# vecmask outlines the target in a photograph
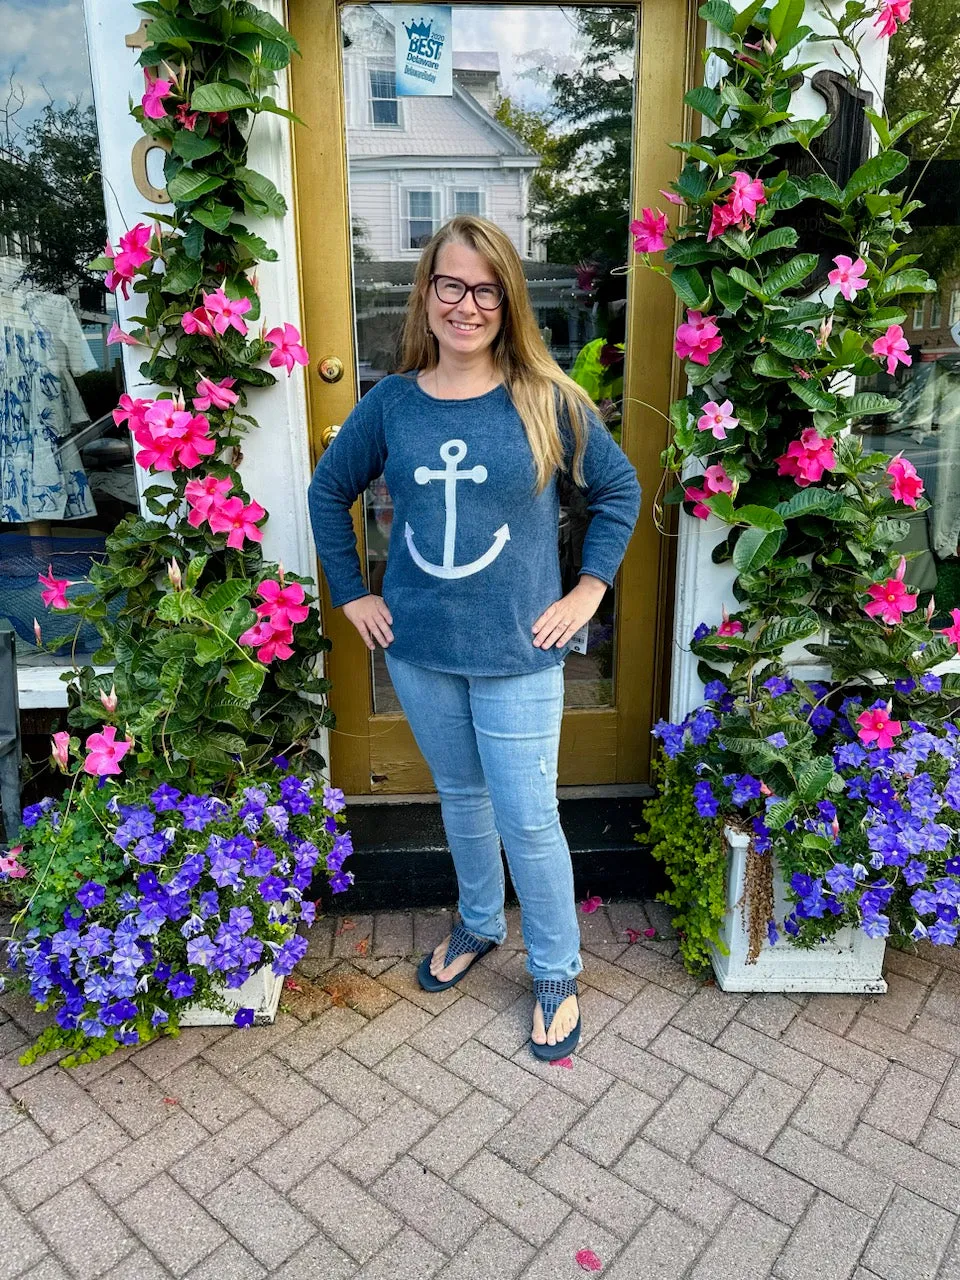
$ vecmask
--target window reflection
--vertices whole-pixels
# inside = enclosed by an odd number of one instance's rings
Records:
[[[2,68],[8,85],[4,137],[0,152],[0,608],[0,626],[11,625],[17,633],[19,662],[32,665],[68,661],[72,651],[85,656],[100,646],[96,630],[86,626],[76,635],[76,619],[46,613],[36,577],[51,566],[56,577],[82,580],[93,561],[103,557],[106,535],[138,502],[129,434],[115,425],[111,413],[122,390],[118,347],[107,347],[107,335],[117,316],[113,298],[83,265],[102,251],[106,235],[95,118],[86,57],[75,55],[84,42],[81,0],[57,5],[58,30],[74,54],[65,64],[43,20],[43,2],[5,14],[12,47],[22,51],[15,64]],[[36,649],[33,617],[43,618],[46,643],[62,636],[65,642],[57,658]]]

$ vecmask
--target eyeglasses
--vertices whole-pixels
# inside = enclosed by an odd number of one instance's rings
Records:
[[[458,278],[444,275],[434,274],[430,279],[437,297],[443,303],[449,305],[459,303],[468,292],[472,294],[476,307],[488,311],[497,310],[503,302],[505,295],[504,289],[499,285],[487,283],[470,286]]]

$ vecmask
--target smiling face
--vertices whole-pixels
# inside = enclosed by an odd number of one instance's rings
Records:
[[[494,311],[478,308],[471,293],[467,292],[459,302],[451,304],[441,302],[432,284],[428,288],[426,300],[428,325],[437,339],[441,358],[446,355],[460,361],[465,356],[475,356],[490,350],[501,328],[505,303]],[[455,277],[470,285],[499,284],[496,272],[488,261],[474,249],[459,242],[450,241],[443,244],[437,252],[432,273]]]

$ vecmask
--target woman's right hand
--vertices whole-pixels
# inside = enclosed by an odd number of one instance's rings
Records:
[[[383,597],[369,593],[342,606],[344,614],[357,630],[366,645],[371,651],[375,650],[377,641],[385,649],[394,639],[391,629],[392,617]]]

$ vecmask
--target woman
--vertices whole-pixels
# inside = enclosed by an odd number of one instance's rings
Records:
[[[458,880],[460,921],[417,971],[426,991],[444,991],[506,936],[501,838],[521,908],[523,931],[536,997],[531,1043],[533,1054],[548,1061],[569,1054],[581,1035],[576,978],[582,966],[569,851],[558,817],[556,779],[563,696],[563,651],[577,631],[592,617],[619,567],[639,511],[639,488],[634,469],[597,419],[590,398],[558,368],[543,344],[530,303],[519,255],[503,232],[485,219],[459,215],[440,229],[422,251],[407,312],[400,372],[379,382],[357,405],[318,465],[308,494],[314,534],[334,607],[341,607],[370,650],[381,644],[394,688],[435,781]],[[369,593],[363,580],[349,510],[353,502],[382,471],[393,499],[394,517],[382,597]],[[559,599],[557,472],[563,467],[584,491],[592,515],[577,586]]]

